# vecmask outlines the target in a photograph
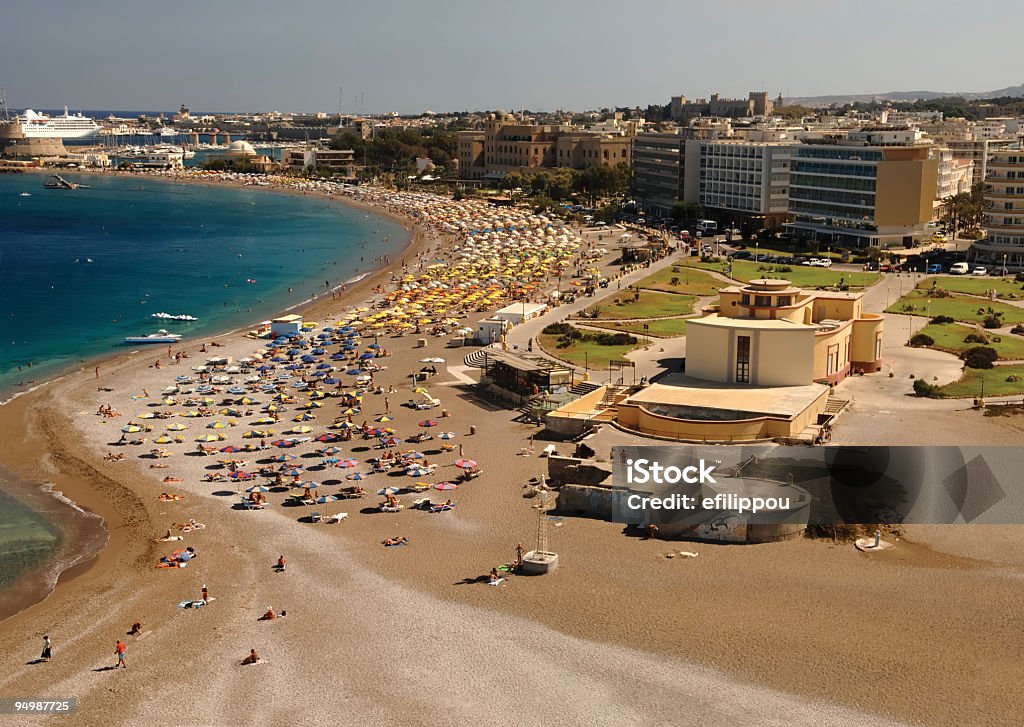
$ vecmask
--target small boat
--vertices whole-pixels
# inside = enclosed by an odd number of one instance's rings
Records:
[[[55,175],[50,176],[48,181],[44,183],[44,187],[48,189],[56,189],[73,190],[81,188],[88,188],[88,186],[73,182],[65,179],[59,175]]]
[[[20,197],[30,197],[32,196],[31,193],[24,192],[19,194]]]
[[[172,334],[165,330],[161,329],[156,333],[145,336],[129,336],[124,339],[124,344],[164,344],[177,343],[183,337],[179,334]]]

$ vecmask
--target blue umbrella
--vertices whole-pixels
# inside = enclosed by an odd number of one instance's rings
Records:
[[[317,347],[312,349],[311,353],[318,355],[322,355],[326,353],[326,350],[321,347]]]
[[[287,350],[286,355],[291,356],[295,356],[301,354],[301,350],[297,348],[292,348],[292,349]]]
[[[333,377],[329,377],[324,379],[324,383],[329,384],[335,384],[339,383],[340,380]]]
[[[339,360],[343,360],[347,357],[344,354],[340,353],[334,353],[330,358],[335,361]]]
[[[307,363],[313,363],[317,361],[316,357],[310,354],[305,355],[301,356],[300,361]]]
[[[292,364],[285,367],[284,366],[285,370],[301,370],[305,367],[304,366],[300,364]]]
[[[327,330],[326,328],[325,331],[318,334],[317,333],[317,338],[320,339],[328,339],[331,337],[330,333],[326,332]]]
[[[369,345],[368,348],[374,349],[378,349],[382,347],[378,346],[380,345],[375,343]]]
[[[366,352],[359,356],[360,361],[361,360],[367,360],[372,359],[374,358],[374,354],[369,352]]]
[[[330,364],[326,363],[321,363],[316,366],[316,369],[320,370],[327,369],[331,369],[332,367]]]
[[[349,375],[359,375],[363,373],[364,373],[363,370],[356,368],[352,369],[349,369],[346,373]]]

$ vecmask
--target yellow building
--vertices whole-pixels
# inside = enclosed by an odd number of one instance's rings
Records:
[[[719,304],[705,309],[705,317],[687,320],[685,373],[660,377],[659,382],[625,394],[598,390],[548,415],[548,428],[571,435],[581,422],[613,421],[621,428],[649,436],[682,441],[733,442],[813,437],[838,404],[830,401],[834,385],[853,372],[877,372],[881,367],[883,317],[863,311],[863,293],[804,291],[785,280],[763,279],[722,289]],[[608,414],[607,403],[614,402],[615,415]]]

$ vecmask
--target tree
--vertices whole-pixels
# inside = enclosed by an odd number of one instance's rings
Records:
[[[703,209],[698,203],[680,201],[674,204],[670,213],[672,218],[679,221],[694,219],[701,217],[703,213]]]

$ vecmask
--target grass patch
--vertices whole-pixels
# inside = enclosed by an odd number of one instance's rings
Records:
[[[993,334],[984,330],[979,331],[974,327],[957,324],[931,324],[926,326],[919,332],[929,336],[934,340],[933,348],[957,354],[979,345],[985,345],[995,349],[1000,359],[1007,360],[1024,360],[1024,338],[1008,334]],[[987,337],[989,342],[985,344],[963,341],[968,334],[979,334]],[[998,342],[993,338],[1000,338]]]
[[[619,331],[642,335],[646,333],[647,335],[666,338],[685,336],[687,319],[681,318],[668,318],[666,319],[656,319],[648,321],[612,322],[600,322],[600,326],[610,330]],[[644,332],[645,323],[650,327]]]
[[[639,291],[639,299],[635,300],[635,295],[632,291],[622,290],[603,299],[586,311],[597,309],[598,313],[592,319],[607,320],[638,319],[659,318],[692,314],[695,300],[693,296],[646,290]],[[581,313],[581,318],[590,318],[590,316]],[[618,299],[618,303],[613,302]]]
[[[760,278],[781,278],[789,280],[795,287],[812,288],[837,285],[841,282],[853,288],[860,288],[872,286],[880,279],[879,273],[864,271],[844,271],[798,265],[783,265],[768,263],[759,263],[743,260],[733,261],[731,277],[744,282]],[[725,262],[702,262],[696,257],[680,260],[682,265],[705,270],[712,270],[724,274]],[[790,269],[787,273],[779,271],[783,267]]]
[[[1024,285],[1015,281],[1013,277],[1003,277],[999,278],[975,276],[944,276],[928,278],[917,284],[917,289],[928,290],[932,289],[934,283],[936,287],[952,292],[956,292],[987,297],[990,290],[995,290],[997,298],[1010,299],[1019,299],[1024,298]]]
[[[591,370],[607,370],[609,366],[609,361],[625,359],[625,354],[639,347],[642,343],[628,345],[610,346],[601,345],[591,341],[578,342],[564,348],[558,348],[559,336],[542,333],[537,336],[537,340],[542,349],[549,355],[567,362],[579,367],[587,367]]]
[[[930,317],[945,315],[962,322],[980,324],[988,314],[988,308],[1001,313],[1004,326],[1024,322],[1024,309],[997,301],[984,301],[956,294],[941,298],[929,297],[929,290],[915,289],[891,305],[885,312],[908,315],[926,315]]]
[[[717,280],[706,273],[693,267],[680,264],[675,264],[659,271],[641,280],[632,287],[697,296],[709,296],[716,295],[720,288],[726,284]]]
[[[953,398],[980,397],[984,385],[984,396],[988,397],[1018,395],[1024,394],[1024,364],[1012,364],[1014,365],[997,366],[991,369],[980,369],[964,368],[962,379],[938,388],[938,392],[943,396]],[[1007,377],[1018,377],[1020,381],[1007,381]]]

